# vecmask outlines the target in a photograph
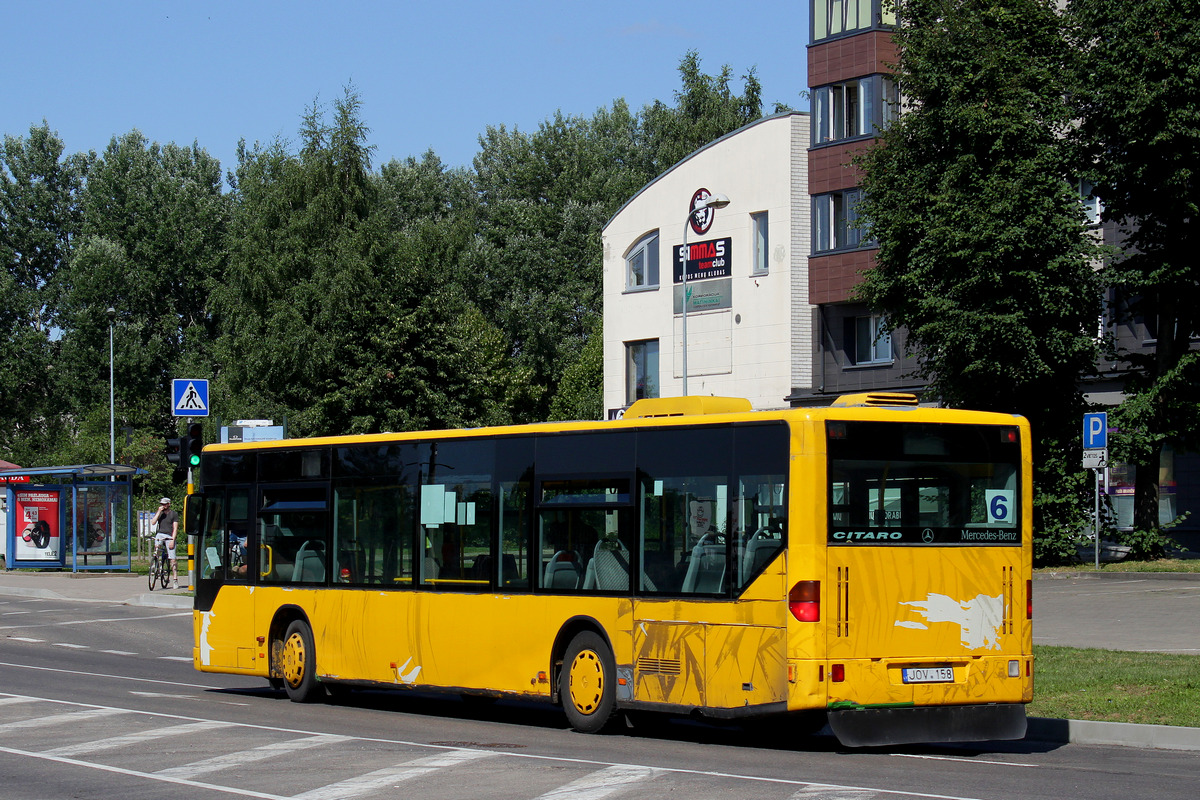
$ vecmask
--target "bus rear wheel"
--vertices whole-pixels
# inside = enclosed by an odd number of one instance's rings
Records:
[[[559,692],[567,718],[574,730],[584,733],[597,733],[609,728],[615,716],[615,660],[609,647],[602,637],[592,631],[585,631],[574,637],[567,649],[559,679]]]
[[[317,701],[324,696],[324,687],[316,681],[315,666],[315,648],[311,630],[307,623],[302,620],[295,620],[289,624],[283,639],[281,663],[284,687],[289,697],[293,702],[304,703]]]

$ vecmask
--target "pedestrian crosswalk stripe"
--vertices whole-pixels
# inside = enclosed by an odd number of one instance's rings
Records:
[[[231,727],[232,723],[213,721],[205,721],[153,729],[50,749],[45,751],[48,755],[63,756],[72,756],[124,747],[171,736],[186,735],[221,728]]]
[[[473,760],[492,757],[492,753],[468,750],[455,750],[407,762],[335,783],[294,796],[291,800],[348,800],[400,782],[423,776],[442,768],[450,767]]]
[[[350,737],[322,734],[314,736],[274,743],[255,748],[233,752],[191,763],[158,771],[158,775],[182,778],[191,778],[201,774],[239,767],[260,761],[310,748],[328,745],[350,740]]]

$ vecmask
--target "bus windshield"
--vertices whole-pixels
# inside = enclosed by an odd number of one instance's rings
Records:
[[[829,545],[1020,545],[1022,540],[1018,502],[1020,459],[1020,444],[1017,426],[926,424],[884,422],[829,421],[826,425],[828,437]]]

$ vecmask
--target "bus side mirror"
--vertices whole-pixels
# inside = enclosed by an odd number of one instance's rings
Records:
[[[199,535],[201,531],[201,514],[204,503],[204,496],[200,493],[194,493],[184,497],[183,532],[187,535]]]

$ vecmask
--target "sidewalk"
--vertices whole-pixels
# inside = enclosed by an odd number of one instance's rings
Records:
[[[114,603],[145,607],[191,609],[193,603],[188,588],[186,574],[180,575],[180,589],[162,589],[148,590],[148,576],[124,572],[90,572],[11,571],[0,569],[0,596],[11,596],[99,603]]]
[[[1189,626],[1200,624],[1200,574],[1140,573],[1083,573],[1035,577],[1035,639],[1038,643],[1114,649],[1138,649],[1150,643],[1150,627],[1158,633],[1149,649],[1179,652],[1197,645]],[[148,591],[147,576],[127,573],[0,571],[0,595],[98,603],[117,603],[143,607],[191,609],[193,599],[187,591],[185,575],[181,575],[181,589]],[[1072,743],[1200,751],[1200,728],[1037,718],[1030,718],[1027,740],[1052,743]],[[1106,602],[1119,603],[1130,624],[1113,626],[1113,617],[1093,613],[1106,599],[1090,593],[1084,604],[1072,587],[1087,589],[1110,585],[1117,594]],[[1182,605],[1163,590],[1177,586],[1188,590]],[[1092,628],[1091,620],[1108,621]],[[1164,605],[1169,610],[1167,621],[1163,619]]]

